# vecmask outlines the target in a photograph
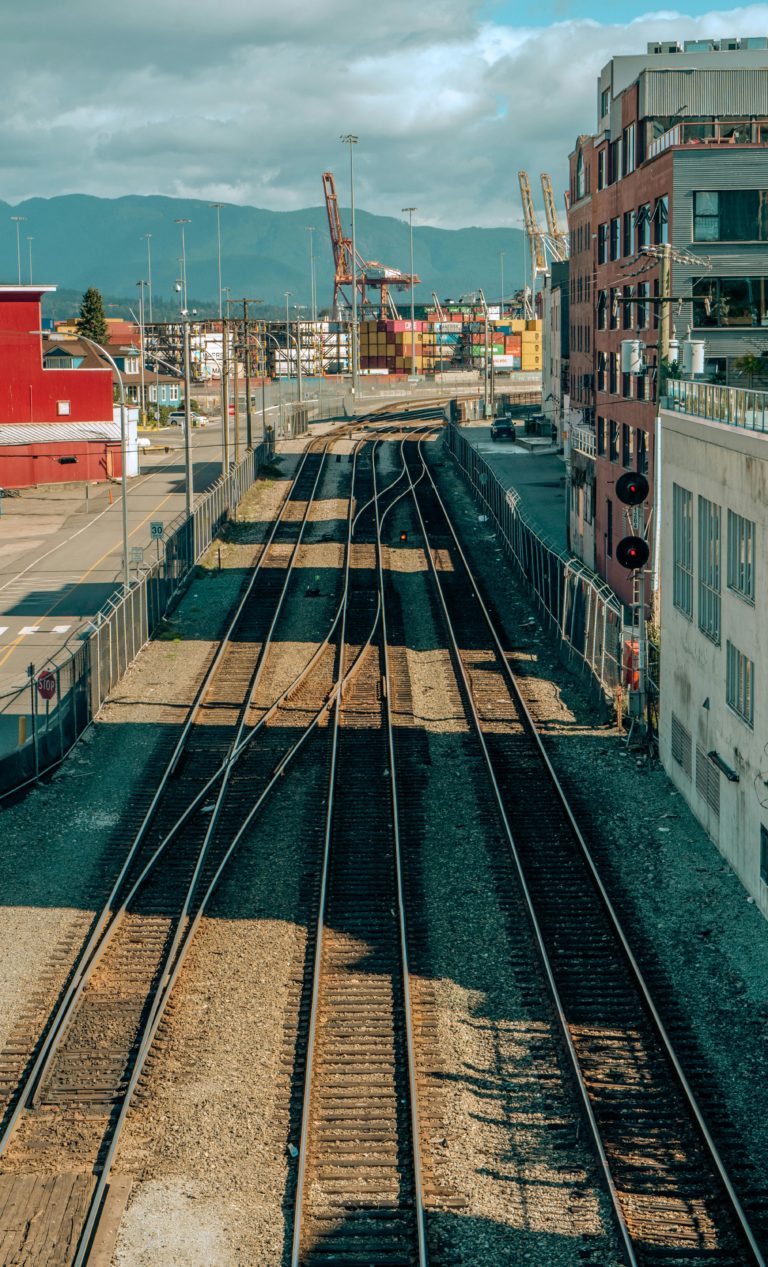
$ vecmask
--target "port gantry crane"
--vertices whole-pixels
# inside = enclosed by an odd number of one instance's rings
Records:
[[[526,233],[529,241],[531,260],[531,301],[526,297],[526,311],[531,308],[538,278],[549,274],[549,261],[561,262],[568,258],[568,238],[558,225],[552,188],[551,176],[542,173],[541,180],[547,225],[546,230],[538,223],[534,209],[530,182],[527,172],[520,170],[518,174]]]
[[[391,290],[404,291],[420,283],[420,277],[386,266],[375,260],[365,260],[357,250],[355,254],[356,288],[359,294],[359,311],[362,317],[374,315],[374,310],[378,310],[382,319],[387,315],[398,316]],[[338,316],[342,308],[352,309],[351,297],[345,291],[353,284],[352,265],[352,240],[343,233],[334,178],[332,172],[324,172],[322,178],[335,267],[333,306],[334,316]],[[379,301],[376,305],[368,298],[367,291],[379,291]]]
[[[554,259],[560,263],[569,257],[569,245],[567,233],[562,230],[559,225],[556,212],[551,176],[546,173],[541,173],[541,180],[548,231],[548,245]]]

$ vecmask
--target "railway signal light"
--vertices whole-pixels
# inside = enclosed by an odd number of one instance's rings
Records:
[[[616,482],[615,489],[618,499],[624,504],[631,506],[638,506],[647,499],[649,492],[649,481],[643,474],[626,472]]]
[[[646,540],[637,536],[629,536],[621,539],[616,546],[616,557],[619,564],[629,570],[635,570],[644,567],[649,557],[649,546]]]
[[[405,544],[408,540],[408,535],[407,531],[402,531],[400,534],[400,542]]]

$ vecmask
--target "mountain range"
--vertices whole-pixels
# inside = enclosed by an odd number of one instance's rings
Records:
[[[16,227],[9,217],[25,217],[19,224],[22,281],[29,281],[29,240],[31,236],[33,280],[59,287],[57,295],[45,300],[44,314],[68,316],[85,288],[96,285],[104,295],[109,315],[127,315],[128,306],[137,307],[137,282],[148,277],[147,234],[151,234],[151,265],[155,317],[169,317],[179,308],[174,284],[180,275],[181,229],[176,220],[190,221],[185,226],[188,304],[212,312],[217,306],[217,245],[216,212],[203,200],[134,195],[111,199],[71,193],[51,198],[31,198],[16,205],[0,202],[5,228],[0,235],[0,283],[14,283],[18,274]],[[284,291],[291,292],[290,304],[310,304],[310,235],[314,245],[318,309],[330,307],[333,294],[333,260],[325,206],[286,212],[226,203],[221,210],[222,285],[231,289],[232,298],[261,298],[265,315],[284,313]],[[500,252],[504,252],[504,292],[507,297],[522,284],[524,235],[520,229],[471,227],[453,230],[421,225],[414,219],[414,270],[423,279],[415,291],[416,302],[429,302],[433,290],[441,299],[456,298],[481,286],[489,300],[499,300],[501,288]],[[407,221],[356,210],[356,243],[361,256],[409,272],[409,238]],[[403,312],[410,302],[407,291],[394,294]],[[344,231],[349,232],[349,212],[341,208]]]

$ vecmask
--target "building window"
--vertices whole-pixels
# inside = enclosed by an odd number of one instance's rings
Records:
[[[689,619],[693,618],[693,534],[692,493],[673,483],[673,605]]]
[[[654,242],[657,244],[664,244],[668,242],[668,196],[664,195],[656,200],[653,213],[654,229]]]
[[[616,463],[619,459],[619,422],[611,420],[609,424],[610,428],[610,446],[609,455],[610,461]]]
[[[599,350],[597,352],[597,385],[598,391],[605,391],[606,387],[606,353]]]
[[[608,225],[606,221],[598,226],[598,241],[597,260],[598,264],[603,264],[608,262]]]
[[[638,283],[636,293],[637,297],[636,310],[636,329],[641,330],[647,328],[648,324],[648,302],[649,290],[648,283]]]
[[[637,250],[649,245],[651,240],[651,222],[650,203],[645,203],[638,208],[635,219],[636,235],[636,246]]]
[[[609,558],[613,556],[613,504],[611,499],[606,499],[606,553]]]
[[[622,179],[621,150],[621,141],[618,139],[609,145],[609,166],[608,179],[610,185]]]
[[[754,583],[754,559],[755,525],[752,521],[728,510],[728,556],[727,579],[728,588],[749,602],[754,603],[755,596]]]
[[[607,329],[607,292],[602,290],[598,293],[597,308],[597,325],[598,329]]]
[[[627,469],[632,469],[634,464],[634,456],[633,429],[627,424],[623,422],[621,430],[621,449],[622,465]]]
[[[598,152],[597,159],[597,186],[598,190],[605,189],[607,182],[607,148],[605,147]]]
[[[763,883],[768,884],[768,830],[761,824],[760,831],[760,878]]]
[[[156,385],[149,385],[149,399],[151,403],[156,403],[157,399],[157,389]]]
[[[621,379],[621,394],[624,399],[632,399],[633,388],[632,387],[632,376],[628,373],[622,372]]]
[[[170,385],[168,394],[170,402],[174,403],[179,401],[180,397],[180,387],[176,384]]]
[[[692,736],[673,711],[671,721],[671,754],[673,759],[678,764],[689,779],[692,773]]]
[[[621,250],[621,222],[620,217],[613,217],[610,222],[610,259],[614,261],[620,258]]]
[[[720,534],[721,509],[717,504],[698,496],[698,559],[699,567],[698,600],[699,605],[698,620],[700,630],[717,645],[720,641],[721,591]]]
[[[57,400],[57,416],[70,416],[71,412],[71,402],[67,400]],[[31,388],[30,390],[30,396],[31,394]]]
[[[618,353],[612,351],[608,356],[609,381],[608,388],[609,392],[613,395],[618,395],[618,376],[619,372],[618,368],[619,360]]]
[[[624,129],[622,139],[622,153],[623,171],[626,176],[635,170],[635,124],[630,124]]]
[[[748,725],[752,728],[754,719],[754,663],[730,642],[726,642],[726,703]]]
[[[585,185],[585,166],[583,152],[579,152],[577,160],[576,171],[576,199],[578,200],[584,197],[586,192]]]
[[[752,327],[768,325],[768,286],[764,277],[727,278],[707,277],[694,280],[692,285],[694,326],[703,327]]]
[[[694,241],[768,241],[768,190],[728,190],[724,191],[698,191],[694,193]]]
[[[621,290],[612,288],[610,292],[611,307],[610,308],[610,329],[618,329],[620,317],[620,298]]]
[[[622,254],[627,257],[633,253],[633,244],[634,222],[633,213],[630,209],[623,214],[622,229]]]
[[[706,752],[697,743],[696,754],[696,784],[697,790],[713,814],[718,818],[720,811],[720,776],[719,771],[709,759]]]
[[[600,103],[600,114],[601,120],[607,116],[610,106],[610,88],[606,88],[601,92]]]
[[[648,475],[648,453],[647,434],[642,430],[638,428],[637,435],[637,473]]]
[[[597,452],[599,456],[605,456],[606,450],[606,421],[604,417],[597,416]]]
[[[631,300],[633,291],[629,285],[623,288],[622,317],[622,329],[627,330],[632,329],[632,307]]]

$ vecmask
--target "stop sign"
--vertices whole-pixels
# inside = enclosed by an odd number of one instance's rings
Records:
[[[56,679],[54,674],[50,672],[44,672],[39,675],[36,683],[38,692],[43,699],[47,701],[53,698],[56,692]]]

